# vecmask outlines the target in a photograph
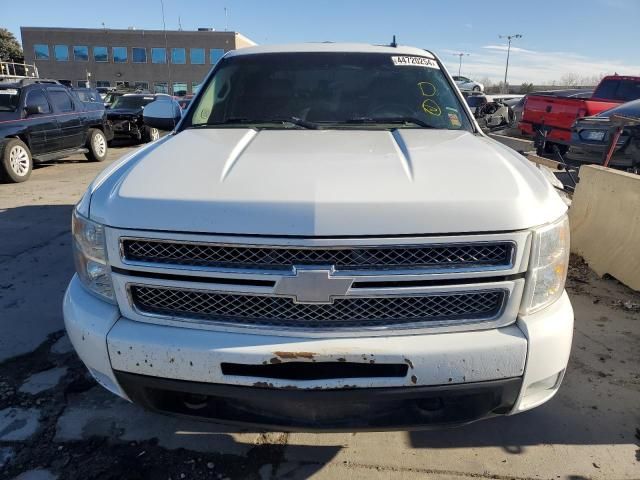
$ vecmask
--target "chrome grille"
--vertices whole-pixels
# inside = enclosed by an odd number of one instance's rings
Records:
[[[149,314],[211,321],[219,323],[260,325],[318,329],[334,327],[352,328],[357,327],[375,327],[429,322],[458,320],[462,323],[492,319],[501,313],[507,294],[505,290],[484,290],[465,292],[453,292],[407,296],[355,297],[336,298],[332,304],[298,304],[288,297],[225,293],[177,288],[140,285],[129,285],[132,302],[138,311]]]
[[[288,270],[293,265],[333,265],[336,270],[413,269],[436,268],[510,267],[515,248],[513,242],[482,242],[458,244],[433,244],[427,245],[340,247],[336,248],[252,246],[238,246],[185,242],[170,242],[145,239],[126,239],[121,240],[124,260],[152,263],[229,268],[250,268]]]

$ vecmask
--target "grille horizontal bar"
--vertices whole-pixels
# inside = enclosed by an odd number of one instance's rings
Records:
[[[449,320],[458,320],[462,323],[492,319],[500,314],[508,293],[504,290],[484,290],[464,292],[452,292],[409,296],[347,297],[337,298],[330,304],[299,304],[287,297],[240,294],[155,286],[130,285],[131,299],[137,310],[144,313],[211,321],[218,323],[243,324],[317,329],[342,328],[377,327]]]
[[[121,240],[124,260],[163,264],[232,268],[246,268],[288,270],[294,265],[332,265],[337,270],[362,270],[417,269],[510,267],[515,247],[512,242],[485,242],[444,244],[342,247],[334,248],[312,247],[306,248],[296,247],[244,246],[183,242],[170,242],[147,239],[126,239]]]

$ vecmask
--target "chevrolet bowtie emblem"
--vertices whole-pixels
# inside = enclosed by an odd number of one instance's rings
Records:
[[[322,303],[329,304],[333,302],[333,297],[338,296],[344,296],[348,291],[354,280],[353,278],[335,277],[331,275],[332,270],[328,269],[308,268],[296,268],[295,272],[295,276],[289,276],[281,277],[276,284],[274,291],[275,294],[293,297],[296,303]]]

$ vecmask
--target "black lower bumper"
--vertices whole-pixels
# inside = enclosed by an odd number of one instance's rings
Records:
[[[112,120],[113,129],[114,137],[138,137],[142,134],[139,127],[135,120]]]
[[[280,389],[257,386],[252,387],[194,382],[153,377],[122,372],[115,372],[117,380],[131,400],[149,409],[160,412],[206,419],[222,423],[257,427],[261,429],[299,431],[334,431],[416,429],[467,423],[491,416],[508,413],[514,405],[521,387],[521,377],[494,381],[452,385],[381,388],[351,388],[327,390],[315,389]]]

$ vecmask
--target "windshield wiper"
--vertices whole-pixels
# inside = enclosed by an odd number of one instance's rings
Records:
[[[292,116],[291,117],[275,118],[259,119],[243,117],[231,117],[219,122],[215,122],[199,125],[197,126],[207,126],[212,127],[226,125],[243,125],[266,124],[290,124],[308,129],[316,129],[320,128],[318,124]]]
[[[346,120],[344,123],[351,124],[392,124],[413,125],[417,125],[423,128],[438,128],[418,118],[406,116],[407,117],[359,117]]]

